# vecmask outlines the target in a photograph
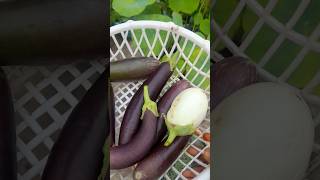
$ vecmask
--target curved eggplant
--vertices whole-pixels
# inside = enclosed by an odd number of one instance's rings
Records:
[[[227,97],[236,91],[244,87],[257,82],[258,80],[258,76],[257,71],[255,65],[249,63],[247,59],[240,57],[235,56],[233,57],[226,58],[214,64],[213,65],[212,75],[211,75],[214,88],[212,95],[212,99],[211,101],[213,110],[225,97]]]
[[[180,80],[170,87],[167,91],[160,99],[158,102],[158,109],[160,116],[158,119],[157,130],[157,134],[155,139],[155,143],[156,143],[162,140],[162,139],[165,135],[167,131],[167,129],[163,115],[166,115],[171,106],[172,103],[178,94],[182,92],[184,90],[190,87],[192,87],[191,86],[187,80]]]
[[[0,67],[0,180],[17,180],[17,172],[16,141],[15,122],[14,119],[14,111],[11,94],[8,82],[4,73]]]
[[[186,145],[187,145],[188,141],[191,136],[189,135],[187,136],[180,136],[176,138],[170,146],[164,146],[163,143],[154,148],[150,154],[140,162],[138,164],[134,171],[134,179],[139,180],[153,180],[158,178],[168,169],[181,153]]]
[[[110,146],[112,146],[115,142],[115,109],[114,94],[112,86],[109,80],[109,84],[108,87],[109,89],[108,94],[109,92],[108,97],[108,103],[109,101],[108,106],[109,118],[110,124]]]
[[[142,119],[142,123],[138,131],[130,142],[126,144],[110,148],[110,169],[121,169],[126,168],[133,165],[143,159],[151,149],[153,145],[157,127],[157,118],[158,114],[157,107],[156,103],[149,99],[148,90],[147,86],[144,86],[144,100],[145,102],[143,108]]]
[[[57,0],[53,1],[49,0],[39,1],[20,1],[8,3],[0,3],[0,65],[36,65],[59,64],[66,64],[81,61],[87,61],[98,60],[107,58],[108,40],[106,32],[107,24],[107,1],[103,0]]]
[[[108,103],[107,94],[108,89],[106,76],[107,78],[108,71],[106,70],[92,86],[72,112],[64,126],[58,139],[55,143],[50,154],[42,176],[42,180],[92,180],[97,179],[101,170],[103,159],[103,150],[104,143],[109,132],[109,125],[107,107]]]
[[[170,62],[162,62],[157,70],[146,80],[144,82],[140,87],[133,97],[128,105],[124,115],[120,129],[119,141],[119,145],[127,144],[132,138],[136,132],[138,128],[140,121],[141,110],[143,103],[143,88],[146,84],[149,88],[149,91],[151,100],[155,101],[158,97],[162,89],[171,75],[172,75],[172,66]]]
[[[158,68],[160,63],[157,59],[150,57],[136,57],[134,58],[130,58],[113,62],[110,63],[110,77],[111,81],[136,80],[145,78],[152,73]]]

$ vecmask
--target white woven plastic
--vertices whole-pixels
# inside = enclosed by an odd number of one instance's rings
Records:
[[[172,57],[175,52],[178,52],[182,65],[176,68],[173,76],[172,76],[164,89],[165,90],[180,77],[189,80],[193,86],[198,86],[205,90],[209,95],[209,85],[204,85],[204,80],[209,80],[210,70],[208,67],[210,64],[210,45],[209,41],[205,40],[196,34],[182,27],[180,27],[170,22],[146,21],[128,21],[128,22],[113,26],[110,30],[111,48],[110,47],[111,61],[132,57],[152,57],[159,59],[165,55]],[[194,135],[186,148],[192,147],[200,152],[194,157],[184,151],[170,169],[163,175],[161,179],[188,179],[182,175],[182,171],[189,169],[196,175],[200,174],[191,167],[198,166],[205,168],[210,165],[202,161],[200,157],[204,150],[211,145],[202,139],[202,134],[199,136]],[[113,86],[115,93],[116,115],[116,143],[118,137],[121,121],[127,105],[135,92],[143,82],[141,81],[138,82],[114,83]],[[122,170],[111,170],[111,180],[122,179],[132,179],[132,173],[133,167]],[[200,128],[203,133],[210,131],[209,112],[207,117],[201,125]],[[203,55],[206,57],[200,66],[195,66]],[[187,55],[185,49],[187,44],[193,46]],[[195,51],[197,54],[194,61],[190,62],[190,57]],[[201,77],[200,83],[192,83],[197,77]],[[157,52],[153,51],[154,47],[160,44],[160,48]],[[155,37],[148,35],[147,31],[155,33]],[[186,72],[181,72],[185,67],[189,67]],[[143,48],[143,43],[148,45]],[[173,42],[172,45],[168,43]]]

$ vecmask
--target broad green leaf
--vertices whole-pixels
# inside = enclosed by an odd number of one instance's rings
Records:
[[[154,3],[152,4],[147,6],[143,12],[140,14],[161,14],[161,5],[158,3]]]
[[[169,6],[173,11],[186,13],[187,14],[191,14],[196,10],[198,9],[199,3],[200,0],[169,0]]]
[[[210,20],[208,19],[202,19],[200,22],[200,31],[206,35],[207,37],[210,33]]]
[[[200,32],[197,32],[195,33],[204,39],[206,39],[204,34]]]
[[[172,16],[173,21],[176,25],[183,26],[183,20],[181,14],[177,13],[178,12],[174,12],[173,11]]]
[[[143,12],[147,6],[154,3],[156,1],[154,0],[114,0],[112,3],[112,8],[116,11],[121,15],[127,17],[131,17],[139,14]]]
[[[203,16],[201,12],[199,12],[195,14],[193,18],[193,21],[194,25],[200,25],[201,20],[202,22]]]
[[[168,16],[160,14],[148,14],[146,15],[142,14],[144,15],[139,15],[133,18],[136,20],[152,20],[156,21],[169,22],[173,20]]]

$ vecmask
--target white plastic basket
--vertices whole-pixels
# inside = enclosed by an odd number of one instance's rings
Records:
[[[110,47],[111,61],[132,57],[152,57],[159,59],[164,55],[172,57],[175,52],[179,53],[178,58],[181,63],[175,70],[174,75],[171,77],[164,90],[168,88],[173,82],[177,81],[179,77],[190,81],[193,86],[197,86],[203,88],[209,95],[209,84],[204,84],[210,77],[210,47],[210,42],[202,38],[196,34],[182,27],[177,26],[171,22],[145,21],[129,21],[112,27],[111,26],[110,33],[111,49]],[[204,150],[211,145],[202,139],[202,134],[198,136],[194,135],[186,148],[173,165],[160,179],[188,179],[182,175],[183,170],[190,169],[196,176],[200,173],[192,169],[195,166],[200,166],[205,169],[210,165],[199,159]],[[137,82],[113,83],[113,87],[115,92],[116,116],[116,144],[117,142],[121,121],[127,105],[135,92],[143,82],[139,81]],[[132,179],[132,171],[134,167],[121,170],[111,170],[111,179]],[[210,132],[210,120],[208,115],[200,127],[201,133]],[[198,154],[194,157],[188,154],[185,150],[192,147],[198,151]],[[192,55],[194,58],[192,62],[189,60]],[[192,48],[186,53],[187,47]],[[201,61],[202,65],[196,65]],[[199,81],[195,81],[197,78]]]

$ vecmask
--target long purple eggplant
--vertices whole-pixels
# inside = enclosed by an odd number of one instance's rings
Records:
[[[107,87],[108,83],[107,78],[109,72],[106,70],[93,85],[74,109],[66,122],[58,139],[55,143],[51,152],[42,176],[42,180],[93,180],[97,179],[101,170],[103,159],[103,146],[109,132],[109,120],[107,104],[108,104],[107,93],[108,89]]]
[[[110,129],[110,146],[112,146],[115,142],[115,109],[114,94],[112,86],[109,80],[109,84],[108,88],[109,88],[108,94],[109,92],[108,99],[108,103],[109,101],[108,106],[109,113]]]
[[[178,136],[170,146],[164,146],[164,143],[160,143],[157,147],[155,147],[149,155],[140,162],[138,164],[134,172],[134,179],[139,180],[152,180],[157,179],[168,169],[181,153],[184,148],[187,144],[190,137],[191,136]]]
[[[110,148],[110,169],[121,169],[126,168],[133,165],[143,159],[148,153],[151,149],[153,145],[156,134],[157,124],[157,118],[158,114],[157,107],[156,103],[150,100],[147,86],[144,86],[144,103],[142,116],[142,123],[138,131],[130,142],[126,144],[113,147]]]
[[[155,101],[158,97],[162,89],[171,75],[172,75],[173,65],[172,66],[174,60],[173,58],[169,60],[171,61],[162,62],[157,70],[150,75],[150,77],[146,80],[144,82],[132,98],[126,109],[122,122],[120,129],[119,141],[119,145],[127,144],[132,138],[136,132],[139,126],[140,120],[141,110],[143,103],[143,88],[146,84],[149,88],[149,93],[151,100]]]
[[[165,135],[167,131],[166,125],[165,123],[164,116],[162,115],[166,115],[171,106],[172,103],[178,94],[182,92],[184,90],[192,86],[185,80],[180,80],[170,87],[167,91],[160,99],[158,102],[158,110],[160,115],[158,119],[157,130],[157,134],[155,139],[155,143],[156,143],[162,140],[162,139]]]
[[[16,137],[15,128],[14,113],[12,99],[10,90],[5,74],[0,67],[0,180],[17,180],[16,147],[16,143],[15,139]]]

